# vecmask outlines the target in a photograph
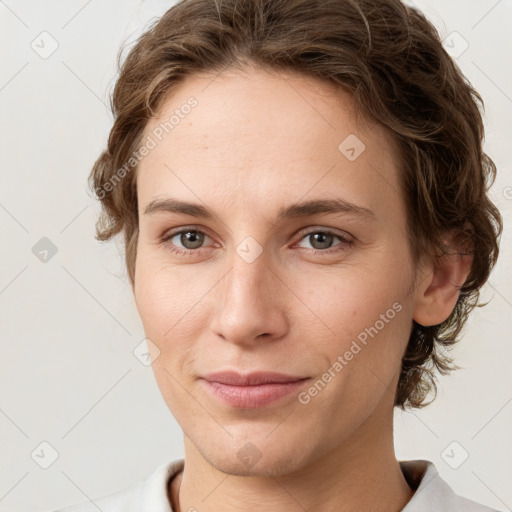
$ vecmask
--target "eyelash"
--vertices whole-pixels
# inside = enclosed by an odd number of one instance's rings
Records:
[[[316,254],[329,255],[336,252],[346,250],[346,247],[338,250],[337,247],[345,245],[349,247],[353,245],[354,241],[348,238],[327,229],[316,229],[305,232],[300,232],[301,237],[299,241],[301,241],[309,236],[313,234],[321,233],[327,235],[331,235],[339,239],[341,243],[327,249],[322,250],[318,249],[304,249],[311,254]],[[192,228],[183,229],[166,233],[161,239],[161,243],[167,245],[166,242],[178,235],[189,232],[200,233],[208,236],[205,232],[199,229],[190,227]],[[193,253],[199,253],[205,247],[201,247],[196,249],[186,249],[178,248],[173,244],[169,244],[167,248],[173,253],[184,255],[190,255]]]

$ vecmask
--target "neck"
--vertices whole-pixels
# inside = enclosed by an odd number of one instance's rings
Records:
[[[293,471],[278,477],[228,475],[218,470],[203,457],[189,438],[185,435],[185,465],[183,471],[172,480],[170,491],[175,512],[195,511],[210,512],[221,510],[228,512],[243,510],[250,512],[264,512],[268,511],[293,512],[305,510],[349,512],[355,510],[371,510],[377,512],[400,512],[414,494],[406,481],[393,451],[392,414],[384,429],[382,419],[373,422],[369,419],[348,439]]]

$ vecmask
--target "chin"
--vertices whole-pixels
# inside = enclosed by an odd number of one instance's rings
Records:
[[[238,476],[267,477],[280,477],[291,473],[299,469],[306,464],[307,453],[303,444],[299,443],[302,449],[298,452],[297,443],[283,432],[279,438],[276,434],[275,439],[266,438],[267,432],[262,436],[245,436],[242,441],[235,436],[226,443],[219,444],[210,442],[204,446],[196,445],[198,450],[206,461],[218,470],[226,474]],[[283,442],[286,436],[288,442]]]

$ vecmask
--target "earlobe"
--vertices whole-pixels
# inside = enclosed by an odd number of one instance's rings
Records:
[[[470,272],[473,259],[472,254],[465,252],[458,252],[452,250],[444,253],[434,259],[432,265],[418,288],[418,293],[413,318],[418,324],[425,326],[439,325],[449,317],[454,309],[460,294],[460,289],[466,280]]]

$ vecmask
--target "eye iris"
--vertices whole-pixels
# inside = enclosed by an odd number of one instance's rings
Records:
[[[310,235],[310,239],[316,241],[311,245],[316,249],[322,249],[329,248],[332,242],[333,237],[334,236],[329,234],[321,232],[319,232]],[[320,242],[320,247],[315,247],[315,242]]]
[[[180,242],[188,249],[194,249],[200,247],[204,239],[204,235],[195,231],[188,231],[182,233],[180,237]],[[191,245],[186,244],[192,244]]]

